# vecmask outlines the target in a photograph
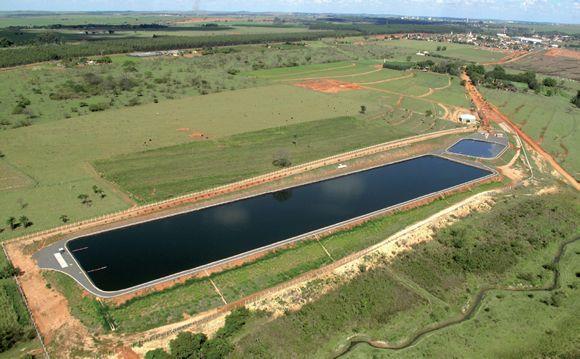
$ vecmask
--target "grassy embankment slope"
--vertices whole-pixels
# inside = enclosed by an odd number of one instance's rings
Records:
[[[550,265],[560,245],[580,236],[575,223],[580,211],[575,193],[565,193],[538,197],[519,197],[502,200],[489,212],[473,214],[447,228],[437,232],[433,241],[416,245],[414,250],[363,274],[348,283],[297,311],[267,323],[259,318],[238,339],[233,357],[259,356],[265,353],[280,357],[326,357],[342,345],[349,336],[358,333],[393,344],[405,341],[423,327],[457,317],[480,288],[499,286],[512,288],[539,287],[552,283],[553,275]],[[349,357],[388,356],[457,355],[502,356],[525,352],[531,355],[571,355],[576,351],[573,338],[579,320],[575,314],[578,310],[578,242],[566,250],[561,266],[562,286],[554,291],[522,292],[492,291],[487,294],[473,319],[431,334],[410,348],[400,352],[375,350],[360,344],[350,353]]]

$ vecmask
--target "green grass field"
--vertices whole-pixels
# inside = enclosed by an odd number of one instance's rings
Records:
[[[360,108],[360,103],[335,96],[319,93],[288,85],[277,85],[170,101],[122,109],[116,112],[111,111],[0,132],[1,151],[6,155],[1,160],[35,181],[35,185],[12,190],[2,190],[3,200],[0,204],[0,218],[27,216],[35,223],[30,229],[45,228],[59,224],[59,216],[66,213],[73,221],[122,209],[128,206],[116,192],[96,176],[88,162],[145,150],[198,141],[189,136],[194,132],[204,132],[211,141],[234,134],[317,120],[330,117],[356,115]],[[93,198],[93,207],[82,206],[76,196],[82,193],[92,194],[92,185],[103,187],[107,193],[106,199]],[[14,232],[6,231],[0,235],[4,237],[22,234],[23,230]],[[20,201],[29,204],[22,208]],[[369,103],[369,112],[374,107]]]
[[[204,142],[195,142],[122,156],[94,163],[97,169],[107,179],[118,184],[139,201],[149,202],[236,181],[276,170],[272,162],[278,154],[287,157],[294,165],[335,154],[424,132],[429,123],[413,125],[411,120],[396,127],[390,127],[386,121],[368,120],[361,118],[346,117],[318,121],[246,133],[219,140]],[[438,128],[449,126],[446,122],[441,122]]]
[[[506,115],[520,126],[522,130],[541,144],[543,148],[547,151],[566,169],[576,178],[580,178],[580,133],[578,129],[580,118],[580,109],[571,106],[569,96],[555,96],[549,97],[541,95],[508,92],[483,88],[481,91],[488,100],[495,105]]]

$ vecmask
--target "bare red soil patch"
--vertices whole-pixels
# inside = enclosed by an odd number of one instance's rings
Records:
[[[329,79],[322,79],[318,80],[310,80],[296,83],[293,85],[309,89],[314,91],[326,93],[338,93],[343,91],[358,90],[363,88],[356,84],[352,83]]]
[[[576,51],[567,49],[554,48],[549,50],[545,53],[546,56],[555,57],[564,57],[571,58],[576,60],[580,60],[580,51]]]

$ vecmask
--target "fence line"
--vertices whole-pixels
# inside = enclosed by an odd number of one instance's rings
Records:
[[[251,178],[188,194],[183,195],[154,203],[131,208],[103,215],[89,219],[41,231],[32,233],[5,241],[7,243],[35,238],[39,239],[56,235],[70,233],[80,229],[85,226],[107,224],[136,216],[174,207],[189,202],[194,202],[233,192],[305,172],[314,169],[382,152],[415,143],[447,135],[473,132],[474,128],[463,127],[459,128],[438,131],[427,134],[413,136],[346,152],[321,159],[316,160],[299,165],[257,176]]]

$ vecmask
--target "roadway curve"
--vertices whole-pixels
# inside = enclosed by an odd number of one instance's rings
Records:
[[[580,238],[575,239],[565,242],[560,245],[556,254],[552,262],[554,277],[552,282],[549,286],[525,288],[493,287],[481,288],[474,298],[473,303],[465,313],[456,318],[424,327],[411,337],[399,344],[390,344],[386,341],[374,340],[359,335],[348,339],[348,344],[341,350],[332,357],[337,358],[342,356],[351,351],[355,347],[360,344],[367,344],[375,348],[396,351],[405,349],[414,345],[427,335],[452,326],[462,323],[471,319],[477,314],[483,300],[490,291],[527,292],[551,292],[560,288],[560,273],[559,264],[562,256],[569,245],[579,240]]]

